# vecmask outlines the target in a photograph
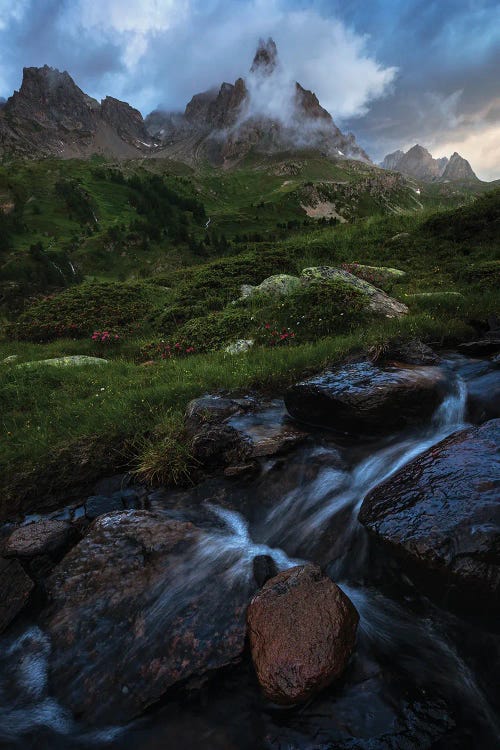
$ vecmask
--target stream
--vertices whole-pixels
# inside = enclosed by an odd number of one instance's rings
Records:
[[[500,747],[498,684],[500,641],[486,612],[446,607],[441,599],[427,596],[390,555],[374,544],[356,518],[365,495],[416,456],[466,425],[467,394],[488,395],[498,384],[498,370],[492,362],[450,355],[443,364],[449,380],[449,393],[427,424],[373,440],[340,439],[321,429],[311,430],[310,438],[281,459],[262,460],[260,476],[250,483],[210,480],[191,492],[154,491],[148,496],[149,507],[173,518],[192,521],[202,529],[200,539],[165,581],[145,615],[146,630],[152,637],[168,631],[168,624],[184,601],[199,596],[213,597],[214,613],[236,592],[250,598],[256,589],[252,561],[261,554],[272,557],[279,571],[310,560],[318,562],[353,602],[360,616],[356,650],[343,679],[300,707],[282,708],[270,704],[261,696],[248,653],[236,664],[222,669],[196,686],[174,688],[141,717],[125,725],[90,728],[77,721],[51,691],[50,669],[53,656],[50,637],[33,614],[25,614],[0,640],[0,747],[16,749],[113,748],[120,750],[192,749],[223,750],[426,750],[487,750]],[[275,401],[266,412],[232,417],[233,425],[263,430],[286,417],[282,401]],[[94,679],[93,672],[82,670],[81,680]],[[106,659],[106,643],[100,658]]]

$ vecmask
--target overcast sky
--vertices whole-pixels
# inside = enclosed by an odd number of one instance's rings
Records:
[[[183,109],[192,94],[247,73],[258,39],[272,35],[276,41],[282,63],[301,84],[315,92],[341,128],[352,131],[374,160],[380,160],[387,152],[421,143],[437,157],[459,151],[483,179],[500,179],[500,0],[0,0],[0,96],[8,97],[21,83],[22,67],[47,64],[68,71],[82,89],[99,99],[109,94],[126,100],[146,114],[154,108]]]

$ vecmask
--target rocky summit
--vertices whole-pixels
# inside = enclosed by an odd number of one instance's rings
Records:
[[[444,182],[457,181],[477,181],[478,179],[468,161],[455,152],[451,157],[434,158],[429,151],[420,145],[417,144],[406,152],[398,150],[385,156],[380,165],[385,169],[397,171],[414,178],[425,181],[440,181]]]
[[[121,158],[138,156],[152,147],[141,114],[126,103],[107,96],[101,103],[85,94],[75,83],[69,74],[50,67],[24,68],[21,88],[10,97],[2,108],[0,118],[0,153],[21,156],[54,155],[66,158],[90,156],[96,152]]]
[[[315,94],[292,80],[281,66],[276,45],[272,39],[260,42],[247,78],[238,78],[234,84],[224,82],[217,88],[195,95],[188,104],[183,114],[154,112],[145,119],[150,135],[160,142],[166,152],[178,157],[203,152],[214,161],[228,165],[237,162],[251,152],[272,153],[305,147],[318,149],[330,156],[341,158],[345,156],[369,162],[369,157],[356,142],[353,134],[345,135],[339,130],[331,116],[320,104]],[[273,106],[275,100],[279,105]]]

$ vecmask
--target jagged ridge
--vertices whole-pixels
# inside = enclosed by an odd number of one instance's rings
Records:
[[[387,155],[380,165],[385,169],[398,171],[406,175],[425,181],[463,181],[478,180],[468,161],[455,152],[450,159],[444,157],[437,159],[433,158],[429,151],[420,145],[418,143],[406,152],[399,150]]]
[[[305,89],[298,83],[291,83],[289,105],[286,112],[276,113],[274,117],[261,110],[256,99],[261,89],[269,94],[282,85],[284,78],[280,69],[276,46],[273,39],[260,42],[247,79],[240,78],[233,84],[225,82],[218,88],[194,95],[183,114],[155,112],[145,119],[149,133],[167,149],[177,154],[182,151],[183,142],[190,148],[189,138],[203,141],[203,152],[216,161],[226,164],[239,161],[252,150],[265,153],[273,153],[307,147],[321,150],[327,155],[337,157],[347,156],[370,162],[366,153],[358,146],[353,135],[344,135],[336,126],[331,116],[320,104],[315,94]]]

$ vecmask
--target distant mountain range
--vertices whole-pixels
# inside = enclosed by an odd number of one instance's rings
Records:
[[[437,159],[433,158],[429,151],[420,145],[416,144],[405,153],[399,150],[385,156],[380,166],[387,170],[397,171],[420,180],[427,181],[452,182],[459,181],[479,181],[471,167],[470,163],[456,152],[449,159],[445,157]]]
[[[183,113],[155,111],[144,120],[140,112],[124,102],[108,96],[101,103],[85,94],[67,73],[48,67],[24,69],[22,85],[0,108],[0,154],[31,157],[53,155],[64,158],[89,156],[96,153],[118,158],[166,156],[191,163],[206,158],[214,164],[226,165],[240,162],[249,152],[274,153],[308,147],[319,150],[329,157],[341,158],[348,157],[370,162],[369,157],[357,143],[353,135],[342,133],[314,94],[291,80],[280,66],[274,40],[260,42],[247,78],[239,78],[234,84],[222,83],[218,88],[194,95]]]
[[[156,110],[143,119],[142,114],[127,103],[108,96],[100,102],[85,94],[75,83],[69,74],[46,66],[25,68],[21,87],[6,101],[0,98],[0,156],[37,157],[53,155],[63,158],[84,157],[98,153],[115,159],[165,157],[192,164],[205,160],[215,165],[228,166],[239,164],[249,153],[266,154],[287,153],[307,148],[333,159],[356,159],[372,165],[368,155],[357,143],[353,134],[344,134],[336,125],[332,117],[320,104],[315,94],[291,79],[280,64],[275,41],[260,41],[247,77],[194,95],[183,112]],[[469,163],[455,152],[450,158],[434,159],[426,149],[417,144],[407,152],[399,151],[387,155],[380,166],[420,180],[446,182],[478,180]]]

